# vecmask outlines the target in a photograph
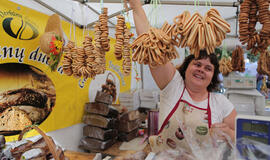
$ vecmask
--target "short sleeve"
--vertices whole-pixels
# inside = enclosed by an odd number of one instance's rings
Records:
[[[218,93],[213,93],[212,92],[211,97],[212,95],[210,104],[212,115],[212,123],[218,123],[222,122],[224,118],[228,116],[233,110],[234,109],[234,105],[222,94]]]

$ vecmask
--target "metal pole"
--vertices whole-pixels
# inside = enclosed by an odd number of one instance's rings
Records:
[[[140,68],[141,76],[141,81],[142,87],[141,85],[142,89],[144,89],[144,85],[143,80],[144,75],[142,74],[144,74],[143,69],[144,69],[144,65],[142,64],[140,64]]]
[[[80,28],[84,28],[82,27],[84,26],[76,22],[73,22],[71,18],[68,17],[62,13],[48,5],[48,4],[45,3],[40,0],[33,0],[36,2],[50,10],[55,13],[59,15],[64,18],[71,23],[73,23]]]
[[[194,1],[174,1],[160,0],[161,4],[168,5],[194,5]],[[241,3],[239,2],[229,2],[223,1],[225,2],[211,2],[212,7],[213,6],[228,7],[236,7]],[[103,0],[104,3],[121,3],[121,0]],[[101,1],[99,0],[89,0],[86,2],[91,3],[98,3]],[[202,1],[200,1],[196,3],[199,3],[199,5],[203,6],[207,3],[208,3],[210,2]],[[145,1],[141,1],[143,0],[140,1],[144,3],[142,4],[145,4]]]
[[[96,10],[90,6],[86,4],[85,4],[87,7],[95,13],[99,15],[101,14]],[[115,26],[115,24],[109,20],[107,21],[114,26]]]
[[[126,9],[124,9],[108,16],[108,20],[109,19],[118,15],[122,13],[122,12],[126,12]],[[87,23],[87,27],[91,27],[93,25],[100,20],[97,20],[95,21],[88,24]],[[130,8],[129,7],[127,11],[130,11],[132,9]]]

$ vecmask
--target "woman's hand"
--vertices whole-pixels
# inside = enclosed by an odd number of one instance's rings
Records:
[[[130,8],[132,8],[133,10],[137,10],[136,9],[141,7],[141,1],[139,0],[126,0],[129,2],[130,6]]]
[[[128,0],[129,3],[131,8],[132,8],[133,12],[133,17],[136,29],[137,34],[138,36],[142,34],[143,33],[147,32],[149,30],[150,26],[148,22],[148,20],[141,3],[140,0]]]
[[[230,136],[231,139],[234,143],[235,135],[234,130],[230,128],[228,124],[224,123],[216,123],[212,125],[210,130],[210,134],[213,136],[215,136],[216,135],[218,139],[225,140],[227,140],[226,135]]]

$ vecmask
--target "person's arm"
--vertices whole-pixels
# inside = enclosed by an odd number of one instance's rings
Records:
[[[167,64],[156,66],[158,67],[153,68],[149,66],[152,76],[155,81],[157,85],[161,90],[165,88],[167,85],[172,79],[174,75],[176,70],[172,63],[171,62],[165,63]],[[142,7],[140,0],[129,0],[130,7],[133,9],[133,17],[136,29],[137,34],[138,36],[143,33],[148,32],[149,28],[150,30],[150,25],[149,23],[146,15],[143,8]]]

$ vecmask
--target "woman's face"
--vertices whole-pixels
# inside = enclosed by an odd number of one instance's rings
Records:
[[[209,58],[205,59],[195,60],[192,60],[190,63],[185,73],[185,82],[186,82],[188,86],[195,86],[201,88],[207,88],[211,81],[214,73],[214,65],[212,64],[211,63]]]

